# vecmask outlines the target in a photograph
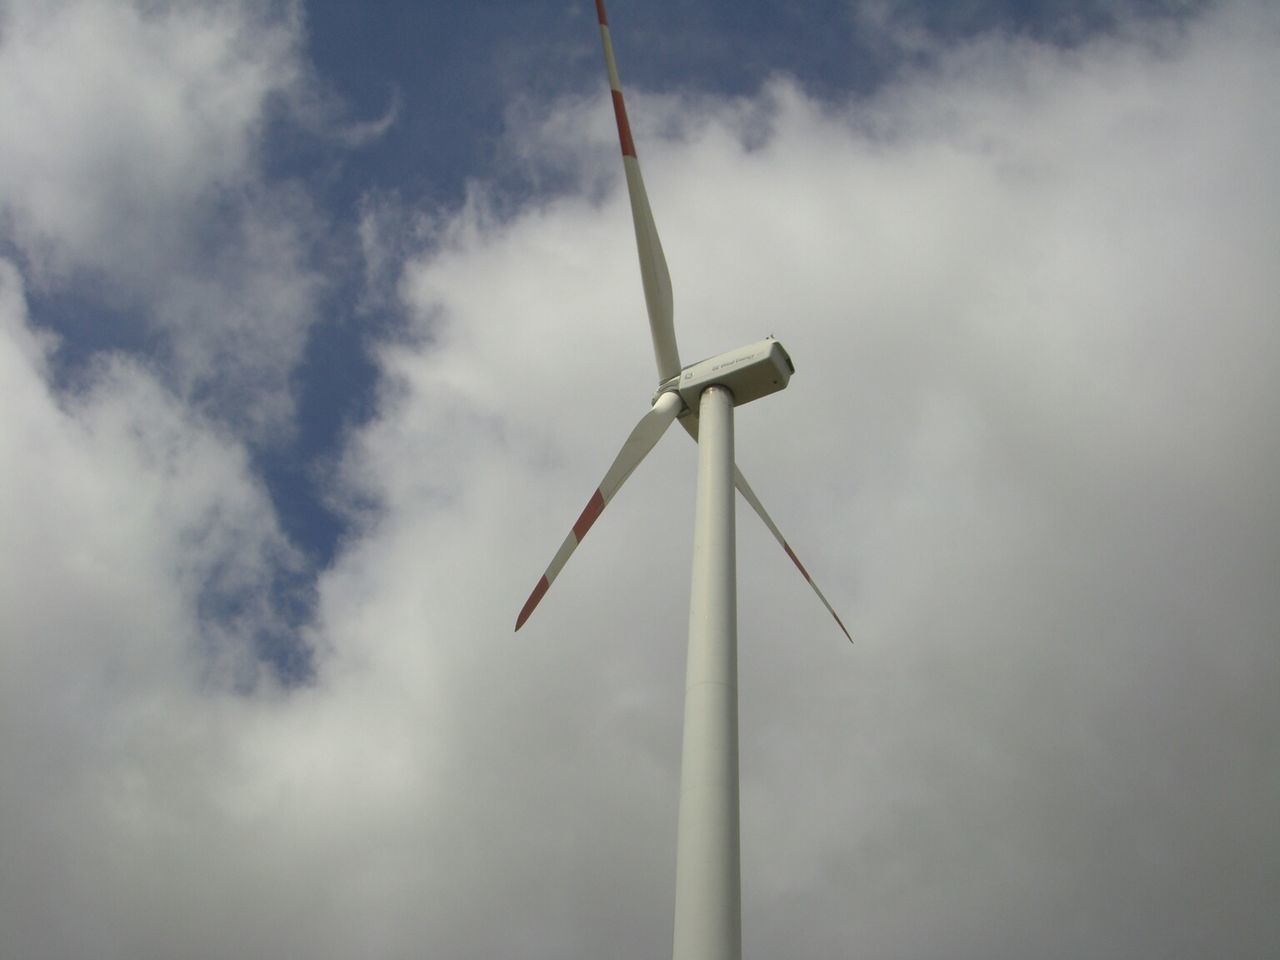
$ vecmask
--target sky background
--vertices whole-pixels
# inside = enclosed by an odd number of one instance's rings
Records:
[[[406,3],[0,0],[0,955],[13,959],[657,957],[669,953],[695,456],[674,430],[625,486],[518,637],[514,616],[656,386],[593,5],[583,2]],[[738,509],[744,954],[754,958],[1273,958],[1280,954],[1280,300],[1280,12],[1269,2],[612,2],[609,16],[639,153],[672,274],[681,351],[686,362],[776,333],[798,368],[788,391],[738,412],[738,463],[857,639],[851,648],[749,508]]]

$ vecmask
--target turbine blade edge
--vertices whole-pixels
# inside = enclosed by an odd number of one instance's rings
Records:
[[[523,606],[516,621],[515,630],[519,630],[529,618],[575,550],[626,480],[653,448],[682,409],[683,404],[677,393],[667,392],[660,395],[652,408],[641,419],[633,429],[601,481]]]
[[[643,180],[621,88],[603,0],[596,0],[599,25],[634,226],[643,289],[660,384],[679,374],[681,368],[674,330],[673,309],[673,294],[670,276]]]
[[[740,493],[760,518],[810,586],[820,601],[833,618],[850,643],[854,641],[849,631],[812,577],[784,537],[746,480],[740,469],[735,465],[735,485]]]
[[[853,643],[853,638],[832,606],[784,537],[746,480],[740,468],[735,463],[735,487],[756,513],[805,579],[820,601],[833,618],[850,643]],[[696,416],[690,415],[682,418],[680,422],[692,439],[697,443],[698,435],[698,424]]]

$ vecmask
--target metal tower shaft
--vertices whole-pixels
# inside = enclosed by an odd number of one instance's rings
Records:
[[[739,960],[741,952],[738,749],[733,395],[723,386],[710,386],[699,396],[699,453],[678,832],[673,960]]]

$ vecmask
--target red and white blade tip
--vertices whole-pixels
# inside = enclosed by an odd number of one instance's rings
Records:
[[[852,643],[853,638],[832,606],[784,537],[746,480],[741,470],[735,466],[735,486],[782,547],[795,566],[801,573],[817,597],[833,618],[848,640]],[[697,441],[696,428],[688,427],[689,434]]]
[[[815,583],[805,567],[785,540],[781,540],[782,545],[786,553],[822,602],[848,640],[852,643],[853,639],[838,615],[828,602]]]
[[[522,608],[516,622],[517,632],[528,619],[580,543],[631,474],[647,455],[683,408],[683,403],[675,392],[666,392],[659,397],[652,408],[644,415],[632,430],[596,489]]]
[[[549,589],[551,583],[578,544],[584,539],[586,534],[602,513],[606,504],[605,496],[601,490],[597,489],[581,513],[547,572],[542,576],[526,601],[519,614],[515,626],[515,631],[519,630],[531,615]]]
[[[622,154],[631,157],[636,157],[636,151],[630,128],[608,30],[607,16],[602,0],[597,0],[596,4],[605,52],[606,64]]]

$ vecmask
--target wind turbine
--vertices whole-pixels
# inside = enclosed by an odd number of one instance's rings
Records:
[[[514,629],[520,630],[602,511],[676,418],[699,445],[677,855],[673,960],[738,960],[741,954],[737,705],[736,599],[734,491],[736,487],[777,540],[849,640],[851,636],[746,481],[734,460],[733,408],[786,388],[794,368],[785,348],[773,337],[682,367],[673,327],[673,301],[670,277],[646,193],[625,108],[603,0],[595,1],[628,189],[659,382],[649,410],[636,425],[519,613]]]

